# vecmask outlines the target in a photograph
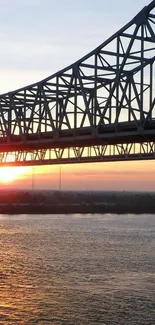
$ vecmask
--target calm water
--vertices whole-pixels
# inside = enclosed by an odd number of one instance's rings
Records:
[[[106,325],[129,325],[155,325],[155,215],[121,215],[89,215],[39,216],[6,216],[0,215],[0,325],[24,325],[68,324],[77,325],[99,324]]]

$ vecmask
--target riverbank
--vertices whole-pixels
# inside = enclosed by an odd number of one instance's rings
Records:
[[[82,191],[78,192],[70,191],[47,191],[41,190],[37,191],[27,190],[4,190],[0,192],[0,214],[62,214],[85,213],[115,213],[119,214],[134,213],[134,214],[151,213],[151,214],[155,213],[155,192],[148,193],[142,192],[105,192]]]

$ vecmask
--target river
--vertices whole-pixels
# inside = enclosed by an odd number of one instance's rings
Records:
[[[155,215],[107,215],[91,214],[84,215],[0,215],[0,325],[50,325],[100,325],[155,325]]]

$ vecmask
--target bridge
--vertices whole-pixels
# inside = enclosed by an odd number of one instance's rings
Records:
[[[0,95],[0,166],[7,166],[57,164],[108,161],[155,159],[155,0],[140,11],[133,19],[111,37],[91,52],[73,64],[64,69],[41,81],[17,90]]]

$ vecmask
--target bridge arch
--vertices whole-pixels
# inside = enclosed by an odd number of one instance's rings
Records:
[[[85,56],[69,66],[37,83],[0,95],[0,164],[28,164],[60,163],[132,159],[154,159],[155,125],[155,1],[153,1],[145,7],[128,23],[111,37]]]

